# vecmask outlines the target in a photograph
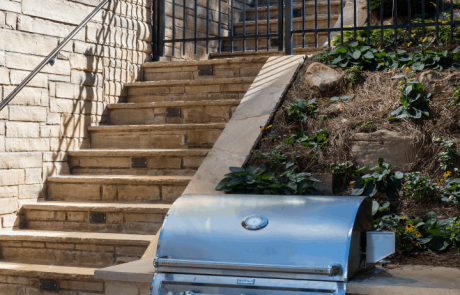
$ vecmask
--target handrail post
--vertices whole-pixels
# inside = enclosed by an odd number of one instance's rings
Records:
[[[285,38],[285,55],[293,55],[293,33],[292,35],[293,27],[293,4],[292,0],[285,0],[285,30],[284,34]]]

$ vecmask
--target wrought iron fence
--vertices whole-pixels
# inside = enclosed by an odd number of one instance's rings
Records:
[[[402,1],[392,0],[235,0],[157,0],[154,5],[154,54],[157,58],[165,55],[167,49],[169,56],[197,54],[201,45],[207,53],[215,53],[241,51],[268,51],[273,50],[284,51],[287,56],[293,54],[295,48],[316,48],[330,45],[333,41],[342,43],[347,32],[352,32],[354,40],[361,38],[367,45],[380,33],[380,41],[383,45],[386,32],[391,31],[393,43],[397,44],[402,32],[405,39],[409,40],[413,30],[421,30],[422,38],[426,36],[428,28],[432,28],[435,38],[439,39],[440,29],[444,37],[446,27],[450,29],[449,40],[454,41],[455,26],[460,25],[460,21],[454,19],[454,4],[452,0],[447,4],[442,0],[407,0],[407,11],[402,14],[398,14]],[[384,5],[392,2],[391,24],[384,24],[385,11]],[[332,4],[336,5],[340,5],[338,11],[340,16],[335,20],[332,14]],[[421,12],[419,16],[414,18],[414,4]],[[370,24],[371,13],[379,20]],[[371,11],[371,3],[381,7]],[[352,15],[346,20],[345,8]],[[359,13],[366,20],[358,22]],[[441,11],[440,4],[449,7]],[[326,12],[319,12],[322,8],[326,7]],[[427,9],[426,5],[431,5],[432,9]],[[312,41],[306,42],[307,37]]]

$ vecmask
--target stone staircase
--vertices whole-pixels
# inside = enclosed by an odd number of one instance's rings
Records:
[[[125,84],[128,89],[128,102],[108,105],[110,125],[88,127],[92,149],[71,151],[69,163],[71,175],[61,175],[48,178],[46,201],[33,204],[23,204],[21,212],[21,230],[0,233],[0,294],[57,294],[50,291],[54,284],[59,294],[104,294],[104,283],[93,278],[94,270],[140,259],[159,229],[172,202],[180,196],[222,131],[254,79],[268,58],[264,55],[258,57],[179,62],[161,62],[144,64],[145,81]]]
[[[256,9],[258,14],[258,34],[267,34],[268,11],[266,1],[258,1],[259,5],[257,8],[248,6],[246,10],[246,34],[251,35],[255,34],[255,29]],[[315,37],[314,33],[305,33],[305,48],[303,48],[303,34],[294,34],[294,45],[295,53],[307,53],[315,49]],[[315,29],[315,0],[305,0],[305,29]],[[318,0],[318,28],[328,28],[328,1],[324,0]],[[293,3],[293,29],[298,30],[302,29],[303,18],[302,11],[302,1],[294,0]],[[278,1],[270,1],[270,33],[278,33]],[[330,1],[331,7],[330,24],[332,28],[340,17],[341,9],[341,1],[335,0]],[[235,36],[239,36],[243,35],[244,27],[243,21],[234,23],[234,32]],[[328,39],[326,31],[318,33],[318,46],[321,47]],[[258,38],[258,50],[262,51],[267,50],[267,38]],[[243,51],[243,39],[233,41],[233,51]],[[255,51],[255,39],[246,39],[246,51]],[[230,39],[223,41],[223,52],[229,52],[232,45]],[[271,38],[270,51],[278,51],[277,38]],[[218,57],[216,54],[211,56]]]

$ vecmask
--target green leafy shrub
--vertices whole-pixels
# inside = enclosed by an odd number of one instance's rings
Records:
[[[291,120],[295,120],[299,119],[303,122],[307,120],[309,114],[310,115],[316,115],[318,112],[318,107],[316,102],[316,98],[308,101],[306,101],[303,99],[299,99],[292,103],[287,106],[287,110],[289,119]]]
[[[458,106],[460,106],[460,86],[455,86],[454,88],[455,90],[453,94],[448,98],[451,98],[453,101],[452,100],[451,105]]]
[[[373,121],[369,121],[364,123],[363,122],[362,127],[368,128],[372,128],[376,126],[375,125]]]
[[[404,75],[392,77],[395,78],[402,78],[401,83],[400,81],[401,86],[399,89],[401,93],[401,103],[396,110],[392,112],[388,120],[399,119],[408,117],[416,119],[425,118],[429,117],[429,98],[431,97],[431,93],[425,96],[425,87],[421,83],[414,81],[408,81]]]
[[[262,153],[258,150],[255,150],[251,151],[255,156],[257,158],[262,159],[266,159],[266,161],[272,171],[277,171],[283,166],[286,164],[287,156],[282,154],[281,151],[274,147],[273,147],[271,151],[266,153]]]
[[[335,175],[335,184],[341,186],[339,187],[343,187],[347,186],[352,177],[359,176],[360,176],[362,171],[368,168],[368,166],[360,168],[361,167],[355,167],[353,163],[349,161],[345,161],[347,162],[342,162],[333,163],[328,165],[328,172],[329,172]]]
[[[319,195],[320,193],[314,186],[315,182],[321,182],[310,175],[310,173],[303,172],[299,173],[296,172],[297,166],[292,162],[286,163],[286,171],[278,176],[265,165],[261,165],[258,169],[250,166],[245,169],[237,167],[229,167],[231,173],[225,175],[225,178],[217,185],[216,190],[222,190],[227,193],[236,194],[253,194],[276,195]]]
[[[459,157],[460,157],[460,148],[455,149],[454,147],[455,143],[451,140],[445,140],[441,137],[437,138],[433,140],[441,143],[440,144],[443,148],[444,151],[438,154],[438,159],[440,163],[440,166],[442,170],[446,171],[449,166],[453,165],[455,160]]]
[[[440,189],[442,197],[441,200],[447,202],[452,202],[455,204],[460,204],[460,178],[454,178],[445,182],[445,185]]]
[[[378,160],[378,165],[370,170],[372,171],[376,171],[372,174],[368,174],[356,178],[354,188],[351,194],[360,196],[364,195],[372,197],[378,192],[384,193],[389,200],[396,200],[402,187],[401,180],[404,176],[403,172],[398,171],[396,172],[390,169],[390,164],[384,162],[384,159],[380,157]]]
[[[303,145],[307,146],[311,148],[319,148],[326,149],[328,145],[329,137],[329,133],[326,129],[321,129],[314,132],[312,136],[306,131],[297,132],[292,134],[288,137],[282,140],[283,143],[288,144],[299,143]]]
[[[331,58],[329,54],[328,55],[328,50],[329,49],[325,48],[323,50],[316,53],[314,58],[320,62],[326,64],[330,62]]]
[[[350,87],[357,83],[359,80],[361,74],[361,70],[363,69],[362,65],[361,67],[356,65],[357,66],[354,66],[350,69],[347,70],[344,78],[349,84]]]
[[[410,197],[413,197],[420,201],[421,201],[425,198],[434,198],[438,192],[436,184],[433,184],[432,181],[428,175],[423,176],[419,176],[420,172],[412,172],[410,173],[406,173],[404,177],[405,177],[406,181],[404,185],[405,194]]]

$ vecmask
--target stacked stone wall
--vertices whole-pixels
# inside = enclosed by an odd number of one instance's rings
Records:
[[[0,224],[3,231],[19,226],[18,211],[23,203],[35,202],[45,195],[45,181],[48,176],[69,173],[67,151],[90,147],[87,126],[108,123],[106,104],[125,100],[127,94],[122,83],[136,81],[142,77],[141,64],[151,60],[151,44],[152,36],[150,0],[112,0],[59,54],[54,66],[47,65],[0,114]],[[0,100],[4,99],[102,0],[0,0]]]

